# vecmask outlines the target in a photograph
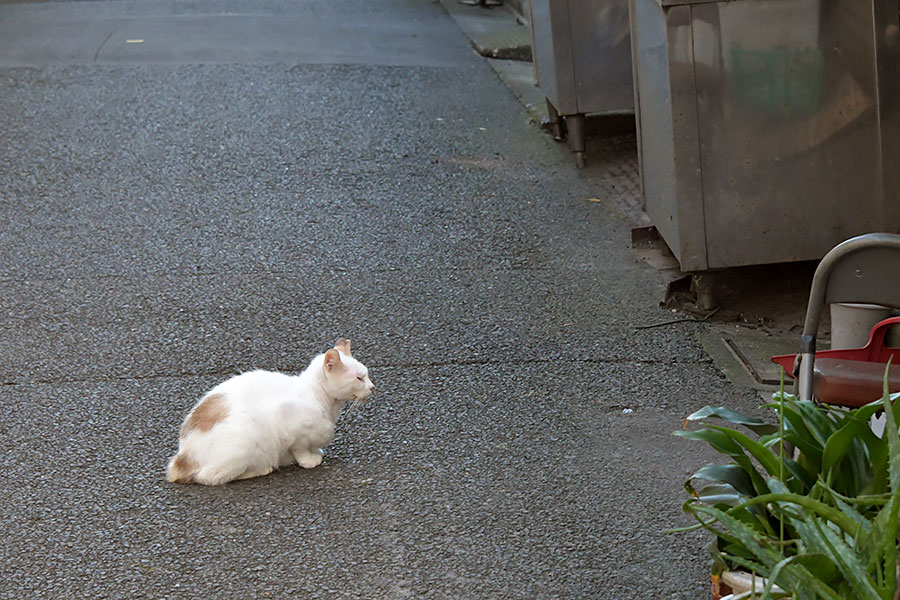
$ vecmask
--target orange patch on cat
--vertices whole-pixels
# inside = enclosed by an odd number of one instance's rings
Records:
[[[201,401],[190,414],[184,423],[181,430],[181,437],[194,430],[205,432],[209,430],[228,416],[228,408],[223,394],[215,394],[204,397]]]
[[[170,482],[186,484],[190,482],[197,468],[197,463],[186,455],[180,453],[175,456],[170,464],[168,478]]]

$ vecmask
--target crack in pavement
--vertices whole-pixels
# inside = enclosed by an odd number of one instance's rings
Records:
[[[254,368],[242,369],[233,366],[203,371],[183,371],[175,373],[151,373],[128,375],[115,375],[88,377],[65,377],[41,379],[7,380],[0,381],[0,387],[55,385],[125,381],[142,381],[156,379],[174,379],[237,375],[243,372],[254,370]],[[559,361],[559,357],[552,358],[518,359],[480,359],[372,364],[368,365],[370,370],[390,370],[415,368],[468,367],[499,365],[548,364]],[[603,364],[641,365],[690,363],[696,365],[696,360],[649,359],[589,358],[566,358],[568,362],[573,363],[598,365]],[[301,372],[293,369],[280,368],[276,366],[272,370],[288,374]]]
[[[235,271],[219,270],[185,270],[135,274],[120,274],[116,273],[106,274],[72,275],[21,277],[7,277],[0,275],[0,284],[10,284],[27,285],[35,283],[50,283],[63,281],[136,280],[158,278],[170,276],[185,277],[257,276],[261,275],[284,276],[301,276],[308,275],[308,271],[298,270],[283,270],[261,269],[259,270],[239,270]],[[498,266],[493,268],[488,264],[478,266],[457,266],[451,265],[442,267],[442,272],[456,272],[460,273],[475,272],[540,272],[548,270],[548,266]],[[378,267],[367,270],[376,273],[403,273],[410,266],[398,266],[394,267]],[[353,271],[343,267],[336,266],[329,268],[332,273],[348,273]],[[324,270],[317,267],[316,271],[320,273]]]

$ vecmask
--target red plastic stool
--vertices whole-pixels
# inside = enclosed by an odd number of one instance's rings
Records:
[[[892,358],[889,375],[889,388],[891,392],[900,392],[900,348],[886,346],[886,336],[893,326],[900,326],[900,317],[892,317],[880,322],[873,327],[867,344],[863,348],[816,351],[813,363],[812,394],[817,400],[823,403],[848,407],[858,407],[881,398],[883,391],[883,379],[887,362]],[[791,354],[771,357],[772,362],[781,365],[789,376],[797,377],[798,354]]]

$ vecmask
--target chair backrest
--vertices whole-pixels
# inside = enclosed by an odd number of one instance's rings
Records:
[[[873,233],[857,236],[839,244],[826,254],[816,269],[810,293],[803,334],[815,337],[823,305],[840,302],[876,304],[900,309],[900,235],[885,233]]]
[[[801,342],[802,346],[798,367],[798,396],[804,400],[810,400],[812,396],[817,333],[821,312],[825,304],[840,302],[877,304],[896,308],[900,307],[900,235],[885,233],[873,233],[858,236],[842,242],[829,251],[817,266],[812,283]]]

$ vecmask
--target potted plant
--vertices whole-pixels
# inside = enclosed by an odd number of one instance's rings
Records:
[[[707,407],[689,416],[685,423],[698,422],[701,428],[675,432],[683,438],[706,442],[729,461],[702,467],[684,483],[689,497],[683,509],[697,520],[697,524],[674,532],[705,528],[715,535],[709,548],[713,561],[713,581],[727,581],[734,570],[748,573],[753,585],[731,598],[759,598],[897,600],[900,596],[900,534],[900,439],[897,435],[900,405],[895,405],[885,383],[883,398],[858,409],[844,410],[802,401],[781,390],[767,406],[775,411],[776,425],[721,407]],[[876,436],[868,426],[870,417],[883,409],[888,422],[883,437]]]

